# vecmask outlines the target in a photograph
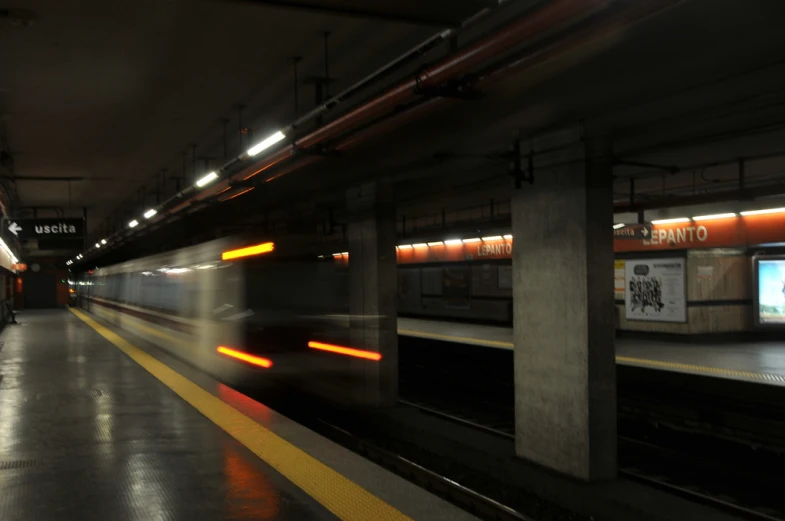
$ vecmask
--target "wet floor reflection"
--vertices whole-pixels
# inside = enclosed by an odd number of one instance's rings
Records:
[[[226,519],[237,520],[263,520],[278,519],[280,511],[280,490],[269,479],[250,464],[240,453],[237,447],[229,440],[223,441],[224,469],[227,482],[226,513]]]

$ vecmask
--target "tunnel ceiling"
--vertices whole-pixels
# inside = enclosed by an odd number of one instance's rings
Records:
[[[229,148],[238,146],[240,126],[261,133],[294,117],[293,57],[302,57],[298,64],[300,109],[313,107],[315,92],[308,80],[325,76],[324,31],[331,32],[327,41],[330,92],[336,92],[435,32],[434,23],[456,23],[487,3],[475,0],[458,0],[440,19],[432,6],[419,7],[413,2],[370,2],[374,6],[364,10],[362,2],[338,1],[290,2],[182,0],[127,2],[32,0],[24,2],[24,17],[0,21],[0,112],[6,153],[13,157],[13,181],[8,184],[20,207],[58,207],[80,216],[82,207],[88,207],[89,224],[97,224],[106,213],[166,167],[171,177],[181,163],[179,154],[186,151],[189,165],[195,143],[199,168],[206,164],[217,165],[222,159],[213,146],[222,139],[222,118],[228,119]],[[242,104],[242,124],[238,124],[238,106]],[[5,182],[12,173],[4,170]]]
[[[155,176],[165,168],[167,179],[182,171],[182,153],[189,171],[194,142],[200,171],[222,164],[223,117],[228,119],[229,156],[242,149],[242,125],[262,136],[295,118],[292,56],[299,56],[299,114],[313,106],[314,90],[304,80],[324,74],[323,35],[327,29],[332,94],[429,36],[442,24],[454,24],[488,3],[460,0],[446,16],[431,5],[419,8],[416,2],[376,2],[362,13],[363,1],[244,1],[156,2],[110,7],[101,2],[82,2],[79,9],[48,1],[26,2],[35,17],[33,25],[5,24],[0,32],[0,103],[5,141],[14,160],[15,189],[18,206],[58,206],[78,216],[86,205],[91,227],[148,186],[148,201]],[[496,183],[502,193],[509,190],[503,161],[476,159],[507,149],[515,132],[526,136],[582,121],[615,132],[618,152],[655,162],[689,164],[737,154],[778,148],[776,134],[785,120],[785,36],[777,21],[785,18],[785,4],[777,0],[761,0],[754,11],[734,0],[684,0],[673,8],[533,69],[524,69],[485,89],[480,101],[449,100],[424,115],[335,158],[324,159],[229,204],[217,214],[226,224],[239,216],[259,221],[260,208],[278,209],[294,199],[340,200],[344,185],[380,175],[393,175],[411,199],[461,186],[469,201],[479,182]],[[774,133],[735,148],[705,138],[714,135],[740,136],[760,127]],[[618,167],[619,178],[641,173],[637,168]],[[436,161],[433,154],[464,156]],[[238,105],[243,105],[243,125],[238,124]]]

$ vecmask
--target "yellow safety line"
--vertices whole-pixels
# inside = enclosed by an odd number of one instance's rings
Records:
[[[672,369],[741,378],[755,379],[770,382],[777,382],[785,384],[785,376],[776,374],[737,370],[672,362],[643,359],[621,356],[616,356],[616,363],[628,363]],[[515,345],[510,342],[496,341],[438,334],[404,329],[398,329],[400,335],[451,341],[461,343],[513,349]]]
[[[404,521],[410,518],[339,473],[264,427],[192,382],[142,350],[136,347],[109,329],[99,324],[78,309],[70,308],[75,315],[158,379],[196,409],[334,514],[343,521]]]
[[[785,376],[774,374],[738,370],[705,366],[663,361],[633,358],[632,357],[616,356],[616,362],[639,364],[672,369],[676,369],[727,376],[778,382],[785,383]]]

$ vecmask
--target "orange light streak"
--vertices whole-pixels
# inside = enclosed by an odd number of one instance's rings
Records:
[[[282,157],[258,170],[244,178],[243,179],[243,180],[247,180],[264,171],[270,168],[280,162],[284,160],[286,157]]]
[[[376,361],[380,361],[382,357],[381,353],[327,344],[314,341],[308,341],[308,347],[315,349],[361,358]]]
[[[226,198],[220,202],[224,202],[240,196],[254,189],[254,187],[251,187],[244,190]]]
[[[222,253],[222,260],[229,260],[272,252],[274,249],[274,243],[270,242],[239,249],[227,251]]]
[[[222,346],[218,346],[217,352],[246,362],[250,364],[266,368],[270,368],[273,364],[271,360],[264,358],[255,356]]]

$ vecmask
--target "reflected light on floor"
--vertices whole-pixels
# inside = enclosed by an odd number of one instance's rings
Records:
[[[224,469],[227,481],[226,485],[227,497],[227,519],[238,520],[265,520],[278,518],[280,498],[275,487],[265,475],[246,461],[229,440],[224,442]]]

